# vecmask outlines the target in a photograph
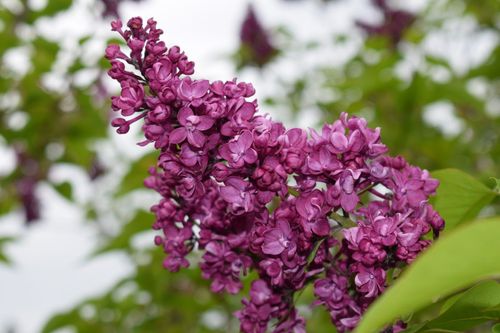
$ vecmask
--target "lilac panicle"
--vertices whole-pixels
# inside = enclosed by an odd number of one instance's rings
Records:
[[[112,22],[112,28],[124,38],[131,51],[127,55],[115,45],[109,45],[106,54],[112,66],[108,74],[121,84],[121,94],[112,98],[112,107],[118,116],[111,122],[119,133],[126,133],[132,124],[141,121],[145,139],[140,145],[153,144],[160,154],[144,184],[159,193],[162,199],[150,209],[157,216],[153,228],[159,232],[154,242],[167,253],[163,266],[173,272],[190,265],[187,255],[195,249],[203,252],[200,265],[203,277],[211,280],[211,291],[235,294],[242,289],[241,278],[253,269],[259,278],[252,282],[249,297],[243,300],[243,308],[235,314],[241,320],[241,330],[246,333],[265,332],[271,320],[275,323],[274,332],[305,332],[305,321],[294,306],[294,294],[313,282],[317,303],[326,307],[340,333],[353,329],[366,309],[386,288],[388,274],[413,261],[430,243],[427,233],[439,234],[445,223],[427,201],[439,185],[426,171],[410,165],[403,158],[386,156],[387,148],[380,140],[380,129],[369,129],[365,120],[344,113],[332,124],[325,124],[321,131],[285,128],[282,124],[258,113],[258,101],[251,99],[255,92],[252,85],[234,80],[223,82],[191,79],[195,66],[177,46],[167,47],[159,38],[162,33],[152,19],[131,18],[125,31],[120,21]],[[396,331],[405,325],[400,323],[392,328]]]

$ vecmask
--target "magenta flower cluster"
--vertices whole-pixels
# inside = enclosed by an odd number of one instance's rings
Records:
[[[343,114],[332,124],[325,124],[321,131],[285,128],[282,124],[258,113],[252,85],[234,80],[225,82],[193,79],[194,65],[178,47],[167,48],[159,38],[162,33],[151,18],[144,24],[140,18],[132,18],[124,31],[119,20],[111,25],[125,40],[131,52],[127,55],[116,45],[107,46],[106,56],[111,62],[110,76],[121,83],[121,94],[112,98],[112,109],[121,115],[111,122],[119,133],[126,133],[133,122],[143,119],[142,128],[146,139],[141,145],[152,143],[159,152],[158,160],[145,184],[159,193],[163,199],[151,208],[157,217],[153,228],[161,232],[154,240],[166,252],[164,266],[172,272],[189,266],[188,254],[194,250],[203,251],[201,266],[203,277],[211,280],[211,289],[216,292],[238,293],[243,287],[241,279],[251,270],[255,270],[259,278],[252,282],[249,295],[236,315],[240,319],[242,332],[251,333],[265,332],[271,324],[275,332],[305,332],[305,321],[294,306],[297,295],[307,284],[313,283],[316,303],[326,306],[340,333],[352,329],[369,304],[386,288],[389,274],[410,262],[429,244],[429,232],[437,235],[443,227],[443,221],[426,200],[439,185],[427,172],[406,163],[403,158],[386,156],[387,148],[380,142],[380,129],[369,129],[365,120]]]

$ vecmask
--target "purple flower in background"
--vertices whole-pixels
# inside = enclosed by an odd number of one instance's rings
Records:
[[[38,184],[38,179],[31,177],[24,177],[16,183],[16,189],[21,201],[22,206],[24,211],[25,220],[27,224],[29,224],[39,219],[40,217],[40,202],[38,197],[36,194],[36,188]]]
[[[385,272],[411,262],[431,241],[423,237],[431,231],[437,237],[444,221],[428,203],[438,184],[426,171],[410,165],[403,158],[386,156],[387,148],[380,140],[380,130],[367,127],[366,120],[342,113],[333,124],[324,124],[321,133],[295,128],[289,129],[269,117],[257,114],[257,100],[249,100],[255,93],[253,86],[245,82],[193,80],[194,65],[178,47],[167,47],[159,38],[162,32],[151,18],[144,24],[141,18],[132,18],[123,32],[121,21],[111,25],[126,41],[131,50],[128,56],[116,46],[109,46],[105,54],[113,65],[108,74],[122,85],[121,94],[112,98],[113,110],[122,115],[111,122],[119,133],[126,133],[134,121],[144,120],[142,129],[146,138],[140,145],[152,143],[159,152],[157,164],[151,168],[145,185],[161,194],[161,201],[150,209],[157,216],[153,228],[163,233],[154,239],[166,254],[163,266],[173,272],[190,265],[186,255],[195,249],[203,252],[200,265],[203,277],[211,281],[211,291],[237,293],[242,289],[241,277],[253,269],[258,277],[251,285],[249,297],[242,300],[243,308],[234,314],[240,319],[240,330],[245,333],[266,332],[270,321],[275,321],[274,333],[305,333],[305,320],[298,315],[293,296],[309,283],[314,283],[315,303],[326,307],[339,332],[353,330],[365,310],[386,287]],[[255,25],[255,16],[251,11],[247,28]],[[125,70],[124,62],[135,66],[136,72]],[[245,29],[245,39],[253,40],[252,34]],[[398,322],[392,330],[401,330],[404,325]]]
[[[119,13],[118,8],[119,10],[119,5],[124,1],[122,0],[101,0],[102,4],[103,4],[104,8],[103,7],[102,17],[112,17],[117,18],[120,16]],[[143,1],[141,0],[133,0],[131,1],[138,2]]]
[[[255,12],[254,8],[250,5],[247,10],[247,12],[241,26],[240,35],[241,46],[240,47],[240,59],[239,67],[243,67],[247,65],[254,65],[261,67],[268,63],[277,53],[277,49],[272,45],[269,34],[265,30],[258,19]]]
[[[16,156],[17,169],[20,174],[19,179],[16,181],[15,186],[16,191],[21,203],[24,213],[26,224],[30,224],[36,221],[41,217],[40,206],[40,201],[36,191],[40,179],[41,173],[39,162],[28,153],[23,145],[14,144],[14,149]]]
[[[402,38],[405,31],[412,25],[416,18],[414,14],[403,10],[393,9],[388,5],[386,0],[372,0],[373,4],[383,13],[383,21],[379,24],[371,24],[361,21],[356,22],[357,25],[370,36],[384,36],[390,39],[393,46],[396,46]]]
[[[105,168],[100,161],[96,156],[92,161],[91,165],[88,171],[89,178],[93,181],[105,174],[106,170]]]
[[[122,0],[101,0],[101,1],[104,6],[104,8],[102,14],[103,17],[108,17],[108,16],[117,18],[119,15],[118,10],[119,4]]]

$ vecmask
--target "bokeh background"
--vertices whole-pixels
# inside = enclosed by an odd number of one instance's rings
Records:
[[[410,1],[358,0],[270,0],[248,1],[220,0],[134,0],[0,0],[0,333],[60,332],[238,332],[238,323],[230,316],[240,305],[240,298],[211,294],[196,266],[173,275],[162,269],[162,251],[153,247],[152,216],[147,209],[158,198],[141,186],[149,166],[154,165],[154,151],[134,145],[140,141],[140,128],[134,128],[131,135],[118,137],[109,126],[109,97],[119,89],[106,76],[107,62],[102,58],[106,44],[115,39],[108,26],[113,18],[154,17],[165,32],[166,45],[179,45],[195,63],[197,78],[229,80],[234,77],[254,83],[262,112],[293,126],[314,127],[335,119],[343,111],[367,118],[371,126],[382,127],[382,137],[393,155],[401,154],[412,163],[431,170],[453,167],[466,171],[491,188],[500,174],[500,2],[496,0],[414,0]],[[309,319],[308,332],[332,332],[327,313],[310,307],[311,292],[305,291],[301,310]],[[492,215],[500,211],[498,200],[484,209],[480,215]]]

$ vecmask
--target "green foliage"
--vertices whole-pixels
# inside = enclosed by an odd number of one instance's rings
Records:
[[[409,329],[405,333],[419,333],[430,332],[438,330],[450,332],[463,332],[485,322],[500,319],[500,283],[493,281],[487,281],[478,284],[466,291],[452,298],[443,305],[442,312],[439,316],[421,325],[416,329]]]
[[[54,185],[54,189],[62,196],[68,200],[70,200],[71,201],[73,197],[72,188],[71,184],[68,182],[62,182],[62,183]]]
[[[500,262],[497,257],[500,252],[500,243],[497,238],[500,233],[500,217],[482,220],[462,227],[444,236],[415,261],[391,287],[371,306],[363,317],[355,333],[365,333],[375,332],[384,325],[400,317],[421,309],[441,298],[445,297],[482,279],[493,277],[500,274]],[[460,311],[451,306],[448,311]],[[463,303],[458,303],[458,307]]]
[[[495,183],[494,191],[498,194],[500,194],[500,179],[492,177],[491,178]]]
[[[72,4],[73,0],[51,0],[47,1],[47,5],[39,11],[28,11],[25,18],[26,22],[31,24],[38,19],[44,17],[50,17],[55,15],[63,11],[68,9]]]
[[[157,152],[153,152],[148,154],[147,154],[132,163],[128,171],[120,185],[116,195],[120,196],[129,193],[129,192],[139,188],[143,188],[144,179],[148,176],[148,168],[155,165],[157,157]]]
[[[237,332],[238,324],[231,317],[231,313],[238,307],[239,301],[235,296],[228,297],[211,293],[207,281],[201,279],[201,272],[196,268],[183,270],[175,274],[169,274],[162,268],[163,252],[152,249],[136,255],[138,259],[135,263],[137,268],[136,272],[129,277],[121,281],[104,295],[85,301],[73,309],[50,319],[42,330],[42,333],[50,333],[62,328],[72,328],[77,332],[111,333],[118,332],[122,333],[137,332],[194,333]],[[216,328],[205,325],[202,316],[209,311],[215,311],[222,316],[222,327]]]
[[[124,224],[120,229],[120,231],[118,235],[106,241],[106,244],[95,251],[94,255],[98,255],[106,252],[120,250],[124,250],[131,251],[131,241],[134,236],[144,231],[151,230],[151,228],[153,217],[151,213],[140,210],[141,211],[136,212],[135,216]]]
[[[460,224],[475,218],[482,208],[489,204],[494,198],[496,193],[488,188],[468,174],[456,169],[446,169],[432,172],[432,176],[440,181],[440,185],[437,191],[437,195],[433,201],[433,205],[446,222],[446,226],[445,231],[448,231]]]
[[[19,10],[12,10],[8,7],[0,9],[0,45],[0,56],[8,51],[19,52],[27,49],[30,60],[29,70],[25,73],[12,72],[2,62],[0,80],[0,140],[10,148],[14,148],[35,166],[30,168],[16,167],[13,172],[0,180],[0,214],[5,214],[19,206],[21,198],[16,187],[17,183],[29,177],[39,182],[45,181],[53,165],[63,162],[89,170],[97,154],[91,147],[99,139],[107,136],[107,119],[105,110],[108,104],[97,102],[92,82],[85,86],[76,86],[74,82],[81,69],[100,69],[96,64],[82,64],[78,54],[73,64],[69,63],[69,69],[66,73],[63,68],[54,69],[57,59],[61,57],[63,51],[58,41],[49,40],[40,34],[32,25],[40,18],[48,19],[68,9],[73,4],[71,0],[48,1],[45,7],[35,12],[26,1],[19,2]],[[60,75],[65,84],[64,88],[56,90],[44,83],[48,73]],[[73,200],[69,184],[51,184],[57,192],[69,200]],[[12,125],[10,119],[16,115],[21,115],[25,119],[22,124]],[[6,103],[2,100],[8,95],[19,96],[18,101]],[[81,53],[85,42],[92,37],[81,38],[80,49],[71,50],[76,53]],[[24,28],[31,30],[32,37],[28,38],[19,32]],[[49,153],[51,147],[56,147],[61,152],[54,155]]]
[[[10,237],[0,237],[0,264],[9,264],[10,262],[8,258],[5,254],[3,250],[4,245],[9,242],[12,242],[14,239]]]

